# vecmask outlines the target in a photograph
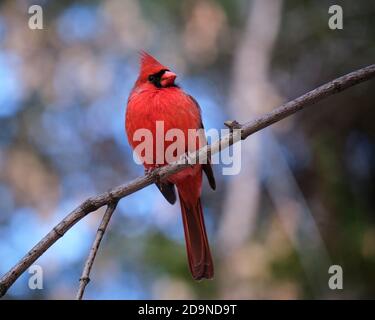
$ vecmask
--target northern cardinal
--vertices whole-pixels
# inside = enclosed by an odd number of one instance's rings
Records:
[[[203,129],[200,107],[195,99],[183,91],[179,86],[175,84],[176,74],[171,71],[146,52],[140,52],[140,70],[139,75],[129,96],[127,106],[125,124],[128,141],[134,150],[141,141],[134,139],[135,132],[139,129],[146,129],[153,133],[153,161],[144,164],[146,171],[152,170],[159,166],[169,164],[163,155],[163,162],[158,165],[155,160],[156,143],[164,143],[164,151],[172,142],[165,138],[161,141],[155,141],[155,125],[157,121],[163,121],[164,127],[164,132],[176,128],[182,130],[184,136],[188,138],[188,129]],[[201,202],[202,169],[204,171],[212,189],[217,188],[210,161],[205,164],[195,164],[169,177],[164,181],[155,182],[157,186],[169,203],[174,204],[176,200],[175,185],[179,196],[184,228],[186,247],[190,271],[195,280],[205,279],[212,279],[214,272],[213,263],[206,232]],[[188,144],[186,139],[185,148],[179,156],[188,151],[195,151],[187,149]],[[201,145],[193,143],[194,149],[198,149]],[[206,143],[204,136],[202,143]]]

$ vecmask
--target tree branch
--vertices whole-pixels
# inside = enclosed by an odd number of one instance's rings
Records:
[[[94,197],[90,197],[70,213],[59,223],[41,240],[14,266],[0,279],[0,298],[4,295],[10,287],[18,278],[28,268],[50,247],[80,220],[88,214],[102,207],[129,195],[153,183],[158,179],[164,179],[173,174],[189,166],[185,158],[166,166],[157,169],[145,176],[137,178],[126,184],[114,188],[107,192]],[[369,80],[375,76],[375,64],[373,64],[343,76],[327,83],[295,99],[282,105],[273,111],[254,120],[239,126],[242,129],[241,138],[245,139],[250,135],[266,127],[287,117],[308,106],[312,105],[328,96],[335,94],[359,83]],[[217,153],[233,144],[233,138],[237,131],[233,131],[214,143],[210,146],[206,146],[189,155],[188,158],[193,163],[199,159],[203,159],[209,155]]]
[[[109,204],[98,228],[95,239],[92,246],[88,257],[85,264],[80,280],[79,288],[76,297],[77,300],[82,300],[84,292],[87,285],[90,281],[90,274],[96,255],[105,232],[112,215],[116,208],[118,201],[114,201]]]

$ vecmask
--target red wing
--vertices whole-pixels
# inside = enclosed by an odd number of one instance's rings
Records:
[[[208,163],[202,165],[202,168],[205,173],[208,180],[209,184],[214,191],[216,188],[216,183],[214,175],[211,164],[211,160],[212,159],[208,158]],[[189,96],[189,97],[193,102],[199,110],[200,113],[201,111],[201,110],[200,106],[196,100],[195,98],[190,95]],[[201,128],[204,129],[203,123],[201,119]]]

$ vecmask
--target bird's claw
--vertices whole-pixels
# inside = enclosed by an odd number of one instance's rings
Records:
[[[191,157],[190,158],[190,153],[188,154],[189,153],[185,153],[181,156],[181,160],[183,164],[187,164],[191,167],[192,167],[196,164],[194,162],[193,164]]]
[[[146,168],[144,169],[145,175],[149,175],[153,174],[156,170],[160,168],[160,166],[158,165],[153,166],[155,167],[150,168]],[[161,183],[161,179],[159,174],[155,174],[156,183],[159,184]]]

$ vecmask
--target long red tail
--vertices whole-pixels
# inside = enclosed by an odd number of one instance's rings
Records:
[[[213,278],[214,273],[214,269],[208,241],[205,226],[203,213],[200,198],[195,203],[191,204],[191,201],[185,201],[181,195],[181,193],[179,193],[185,236],[186,247],[190,271],[195,280],[199,280],[204,278],[209,279]]]

